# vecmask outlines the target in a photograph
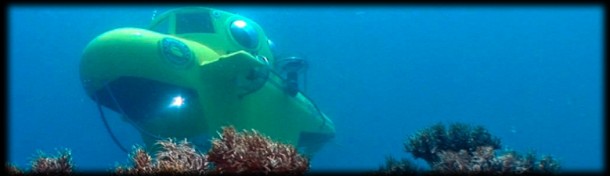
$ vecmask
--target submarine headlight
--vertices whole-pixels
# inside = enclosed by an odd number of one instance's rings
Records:
[[[170,107],[180,108],[181,107],[185,104],[185,100],[182,96],[178,95],[178,96],[173,97],[171,102],[169,106]]]
[[[258,33],[254,27],[243,20],[236,20],[232,22],[230,26],[230,30],[231,34],[236,41],[241,45],[247,48],[251,49],[256,48],[259,42],[258,39]]]

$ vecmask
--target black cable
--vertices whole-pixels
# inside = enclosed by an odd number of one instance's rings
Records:
[[[129,123],[140,132],[145,134],[153,138],[160,140],[165,139],[161,137],[159,136],[161,135],[155,135],[143,129],[137,123],[133,121],[128,117],[127,117],[125,112],[121,107],[121,106],[118,102],[114,96],[112,92],[108,86],[104,86],[104,88],[112,99],[114,103],[117,107],[120,112],[119,112],[126,120]]]
[[[118,140],[114,134],[111,130],[106,119],[104,114],[103,111],[101,104],[97,101],[97,96],[94,94],[93,96],[97,105],[98,109],[99,112],[105,127],[107,131],[110,135],[115,144],[123,151],[127,154],[129,154],[128,150],[123,146],[122,145]]]
[[[107,131],[110,135],[114,143],[123,151],[128,154],[129,154],[129,152],[120,142],[114,134],[111,129],[103,112],[102,106],[101,105],[97,99],[97,97],[95,93],[93,96],[95,102],[96,102],[98,109],[99,112],[105,127]],[[102,87],[109,93],[109,95],[113,100],[113,101],[118,108],[121,114],[125,116],[125,114],[120,105],[114,97],[111,90],[106,86]],[[159,136],[154,135],[149,132],[142,129],[129,119],[126,120],[139,131],[154,138],[161,139]]]

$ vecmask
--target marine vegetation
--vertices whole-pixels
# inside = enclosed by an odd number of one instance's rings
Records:
[[[185,139],[177,142],[173,139],[170,139],[157,141],[156,145],[160,146],[160,150],[152,158],[143,147],[135,147],[130,156],[132,163],[128,166],[118,166],[115,170],[115,174],[126,174],[130,175],[151,174],[223,174],[248,173],[302,175],[309,170],[309,159],[301,156],[293,146],[276,142],[254,130],[244,130],[238,133],[234,127],[230,126],[228,127],[223,127],[223,131],[218,138],[212,139],[212,148],[205,154],[198,152],[193,145]],[[56,157],[47,157],[41,156],[33,162],[31,173],[51,173],[68,174],[73,172],[70,152],[65,152]],[[28,173],[21,170],[14,166],[9,164],[6,168],[9,174],[12,175]]]
[[[208,153],[208,157],[209,161],[213,162],[215,166],[215,172],[222,173],[233,173],[250,172],[263,173],[304,174],[309,168],[309,160],[299,155],[294,147],[289,145],[281,144],[274,142],[268,137],[262,135],[255,130],[249,131],[243,131],[243,133],[239,133],[233,128],[224,127],[223,132],[220,139],[213,139],[212,146]]]
[[[160,150],[155,155],[155,160],[141,147],[135,147],[135,149],[130,156],[133,165],[131,167],[127,166],[118,166],[115,171],[119,174],[166,174],[174,173],[181,174],[204,174],[210,172],[209,163],[207,160],[207,156],[196,151],[192,144],[185,140],[176,143],[173,139],[169,138],[170,139],[157,141],[156,145],[160,145]]]
[[[31,163],[31,169],[28,173],[35,174],[43,174],[58,175],[62,175],[72,173],[73,167],[72,159],[70,150],[64,149],[60,151],[54,156],[48,155],[41,151],[39,151],[36,157]],[[11,175],[19,174],[20,175],[26,173],[15,166],[11,164],[7,163],[5,167],[7,172]]]
[[[379,174],[388,175],[415,175],[423,171],[423,170],[410,160],[403,158],[400,160],[398,160],[392,156],[387,156],[385,165],[381,166],[379,170]]]
[[[443,124],[439,123],[428,128],[426,128],[409,137],[408,141],[404,145],[406,151],[411,153],[416,158],[422,158],[431,165],[440,160],[438,152],[445,151],[459,151],[464,150],[470,153],[475,151],[480,146],[488,146],[494,149],[498,149],[501,147],[499,138],[491,136],[487,130],[481,126],[472,127],[468,125],[460,123],[455,123],[450,125],[449,130],[447,130]]]
[[[415,159],[423,159],[431,168],[430,172],[434,173],[449,174],[515,174],[538,173],[555,173],[559,171],[560,167],[559,162],[549,155],[544,156],[539,161],[534,152],[530,152],[525,155],[521,155],[515,151],[504,151],[497,155],[495,151],[501,148],[500,139],[491,135],[486,129],[481,126],[477,126],[473,127],[467,124],[457,123],[450,124],[448,130],[443,124],[439,123],[419,131],[408,138],[404,145],[406,152],[412,154]],[[388,158],[385,166],[380,167],[379,174],[392,174],[415,173],[423,171],[409,160],[404,159],[399,162],[392,158]]]

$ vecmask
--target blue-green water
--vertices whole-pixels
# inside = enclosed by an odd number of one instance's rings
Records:
[[[316,155],[311,162],[313,170],[374,170],[383,164],[386,156],[410,157],[403,149],[402,144],[408,135],[438,122],[463,122],[487,127],[491,133],[501,138],[503,147],[524,151],[534,149],[540,154],[552,154],[560,160],[565,171],[601,171],[603,167],[603,75],[603,9],[599,6],[531,6],[480,6],[474,7],[452,6],[398,6],[362,6],[213,6],[220,9],[246,16],[259,23],[281,52],[297,52],[305,54],[310,61],[307,93],[336,124],[337,135],[335,140]],[[94,102],[86,96],[79,79],[79,61],[84,48],[89,41],[103,32],[120,27],[147,27],[154,13],[159,13],[174,7],[146,6],[142,7],[130,6],[11,6],[8,10],[8,80],[8,160],[25,169],[37,150],[53,154],[55,149],[71,148],[77,171],[99,171],[110,170],[119,163],[127,163],[128,157],[112,141],[105,129]],[[118,114],[108,114],[114,131],[125,145],[141,142],[135,130],[117,118]]]

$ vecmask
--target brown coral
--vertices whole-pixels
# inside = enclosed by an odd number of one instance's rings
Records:
[[[458,123],[451,124],[448,129],[441,123],[437,124],[419,131],[414,135],[410,136],[404,145],[406,151],[412,154],[416,159],[420,158],[426,161],[431,167],[433,172],[439,172],[445,174],[449,173],[470,174],[511,174],[534,173],[556,173],[560,168],[558,161],[549,156],[544,157],[537,162],[536,155],[531,152],[524,156],[519,155],[516,151],[505,152],[501,155],[496,155],[494,151],[501,148],[500,139],[491,135],[484,127]]]
[[[437,170],[442,172],[443,173],[465,173],[470,171],[471,169],[470,161],[471,157],[470,156],[466,151],[467,150],[460,150],[459,152],[449,151],[441,151],[436,154],[439,156],[441,162],[435,162],[432,167],[433,167],[433,170]]]
[[[20,175],[24,174],[19,168],[12,164],[7,163],[5,166],[7,168],[5,168],[7,172],[5,172],[9,175]]]
[[[33,161],[32,166],[32,173],[39,174],[37,173],[54,174],[68,174],[72,173],[73,168],[72,163],[71,152],[67,149],[60,152],[57,156],[53,157],[47,157],[41,152],[39,157]]]
[[[138,147],[134,151],[131,155],[131,158],[133,163],[133,167],[128,168],[121,166],[117,167],[116,169],[116,173],[121,174],[140,174],[138,175],[149,174],[154,173],[156,170],[153,164],[152,158],[143,149]]]
[[[185,173],[194,174],[204,174],[210,169],[205,155],[198,153],[186,139],[181,142],[176,143],[171,139],[158,141],[156,144],[161,146],[161,150],[156,153],[156,160],[153,162],[152,158],[141,148],[136,148],[135,152],[132,155],[132,161],[135,165],[131,168],[118,167],[115,171],[119,174],[141,174],[166,173],[181,174]]]
[[[293,146],[272,141],[269,137],[264,136],[254,130],[248,131],[246,130],[242,133],[237,132],[234,127],[223,127],[223,132],[219,139],[213,139],[212,146],[207,155],[197,152],[192,144],[185,139],[177,143],[173,139],[161,140],[155,144],[160,148],[153,159],[142,147],[135,147],[133,151],[130,155],[133,165],[129,167],[121,166],[117,167],[115,173],[121,175],[126,174],[130,175],[177,174],[195,174],[199,175],[208,174],[243,173],[288,174],[296,174],[303,175],[309,168],[309,160],[299,155]],[[71,154],[67,149],[56,157],[43,157],[42,155],[32,162],[32,173],[39,174],[68,174],[72,172]],[[5,169],[12,175],[25,173],[13,165],[7,164]]]
[[[470,153],[465,150],[460,150],[459,152],[449,151],[442,151],[438,153],[439,161],[435,162],[433,166],[433,171],[443,173],[451,173],[486,174],[512,174],[535,173],[553,173],[558,171],[559,165],[557,161],[549,157],[544,157],[535,167],[536,156],[532,153],[530,153],[525,156],[521,156],[517,152],[511,151],[507,152],[497,157],[494,153],[494,148],[490,146],[483,146]]]
[[[244,130],[243,133],[238,133],[233,126],[228,127],[223,127],[223,132],[219,139],[212,140],[212,147],[208,153],[209,160],[215,164],[215,168],[218,173],[241,173],[245,172],[252,173],[272,173],[295,174],[303,174],[309,169],[309,163],[308,159],[303,157],[298,154],[295,148],[289,145],[274,142],[269,138],[260,134],[254,130],[250,131]]]
[[[407,159],[403,158],[399,160],[391,156],[387,156],[385,165],[382,165],[375,174],[376,175],[415,175],[423,171],[416,164]]]
[[[205,155],[200,153],[196,152],[191,143],[189,143],[186,139],[179,143],[174,143],[171,139],[168,141],[159,141],[157,144],[162,146],[163,150],[156,154],[157,161],[157,165],[161,172],[172,172],[187,171],[191,173],[203,174],[207,172],[209,164]]]
[[[483,126],[472,126],[468,124],[460,123],[451,123],[448,128],[441,123],[437,123],[437,124],[419,131],[415,134],[409,137],[404,146],[406,151],[412,154],[416,158],[423,158],[430,166],[439,161],[439,151],[450,151],[459,152],[464,149],[468,153],[474,152],[478,146],[489,146],[495,149],[500,149],[500,138],[491,135]]]
[[[309,161],[298,154],[295,148],[289,145],[274,142],[268,137],[262,135],[255,130],[239,133],[232,127],[224,127],[223,132],[219,139],[213,139],[212,144],[212,148],[208,151],[208,155],[198,153],[186,139],[177,143],[171,139],[158,141],[156,144],[160,146],[160,151],[156,153],[154,161],[142,148],[137,148],[131,155],[133,167],[118,167],[115,173],[122,174],[157,174],[162,173],[181,174],[185,173],[194,174],[199,174],[214,173],[218,174],[227,173],[262,173],[303,174],[309,169]]]

